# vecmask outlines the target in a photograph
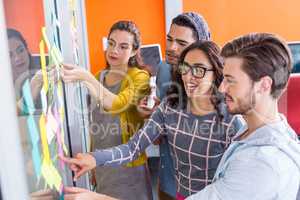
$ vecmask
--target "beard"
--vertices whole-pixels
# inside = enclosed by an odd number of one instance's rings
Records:
[[[247,95],[246,95],[242,98],[238,98],[234,100],[236,105],[236,106],[232,108],[228,107],[228,111],[232,114],[239,114],[243,115],[248,113],[252,111],[254,108],[256,104],[256,100],[255,95],[252,88],[251,88],[248,93]],[[232,97],[226,94],[226,98],[234,99]]]
[[[177,65],[178,63],[179,56],[178,55],[177,56],[175,52],[171,51],[166,51],[166,62],[169,64],[173,65]]]

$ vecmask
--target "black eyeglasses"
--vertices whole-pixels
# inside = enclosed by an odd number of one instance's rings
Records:
[[[203,64],[191,65],[185,62],[184,62],[180,64],[179,64],[178,68],[179,72],[181,75],[185,75],[191,70],[192,75],[197,78],[203,78],[205,75],[207,71],[214,71],[214,69],[208,69],[209,67]]]

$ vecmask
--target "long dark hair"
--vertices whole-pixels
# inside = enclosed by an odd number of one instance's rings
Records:
[[[128,66],[131,67],[137,67],[142,69],[146,66],[144,66],[140,52],[141,40],[140,32],[137,26],[134,22],[130,21],[119,21],[112,25],[112,26],[110,29],[108,36],[108,38],[109,38],[112,32],[116,30],[126,31],[127,32],[132,34],[134,38],[133,45],[133,50],[137,51],[136,55],[130,58],[128,62]]]
[[[219,118],[223,118],[222,110],[223,108],[223,96],[218,90],[219,87],[223,79],[222,68],[223,70],[223,64],[220,55],[220,49],[217,44],[211,41],[205,40],[198,40],[189,46],[181,53],[178,64],[182,64],[188,52],[197,49],[202,51],[207,57],[214,70],[214,75],[215,79],[213,83],[212,90],[211,98],[210,99],[216,110],[218,114]],[[168,105],[174,108],[185,109],[187,105],[187,101],[188,97],[184,88],[184,84],[182,80],[182,76],[178,69],[177,65],[172,74],[173,83],[178,83],[171,85],[168,91],[167,102]]]
[[[30,70],[34,68],[34,63],[30,52],[26,41],[20,32],[12,28],[8,28],[7,31],[7,35],[8,39],[13,38],[15,38],[19,40],[24,46],[28,54],[29,60],[30,61],[28,70]]]

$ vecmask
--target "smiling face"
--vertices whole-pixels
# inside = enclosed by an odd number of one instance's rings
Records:
[[[18,39],[14,37],[12,37],[8,39],[9,45],[9,51],[11,63],[14,75],[14,80],[18,78],[18,76],[25,72],[29,70],[30,60],[29,52],[28,51],[22,42]]]
[[[110,35],[108,41],[108,46],[106,52],[106,59],[110,66],[112,67],[127,66],[128,64],[129,59],[137,53],[133,50],[133,46],[134,36],[130,33],[126,31],[118,30],[114,30]]]
[[[224,79],[220,87],[220,91],[225,94],[226,102],[229,112],[233,114],[245,114],[254,109],[256,105],[256,101],[255,84],[243,70],[242,71],[243,59],[235,57],[230,57],[225,59],[225,63],[223,72],[224,76]]]
[[[194,98],[209,95],[211,94],[211,89],[215,78],[214,77],[213,68],[206,55],[203,51],[198,49],[194,49],[194,50],[189,51],[186,55],[184,59],[184,63],[188,64],[190,67],[187,73],[186,73],[181,76],[183,81],[185,90],[188,98]],[[198,73],[202,70],[195,70],[196,67],[208,69],[207,70],[203,78],[201,78],[197,77],[192,74],[192,69],[190,68],[195,68],[194,69],[194,73]]]
[[[176,65],[178,62],[179,57],[183,50],[192,43],[195,42],[195,39],[192,32],[191,28],[186,27],[177,25],[176,24],[172,24],[170,28],[170,30],[167,36],[166,51],[166,60],[169,64]]]

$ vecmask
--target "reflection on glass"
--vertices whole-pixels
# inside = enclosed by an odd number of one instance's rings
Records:
[[[31,194],[31,199],[59,199],[59,191],[52,186],[46,183],[45,174],[52,176],[48,167],[45,173],[45,168],[42,167],[45,159],[44,154],[44,149],[41,140],[41,131],[40,120],[43,113],[43,106],[41,102],[41,92],[43,84],[43,78],[40,64],[35,63],[32,54],[39,55],[38,52],[41,33],[40,31],[43,25],[39,22],[42,20],[34,17],[24,20],[23,14],[21,15],[17,12],[21,5],[15,1],[6,1],[3,3],[10,4],[5,6],[6,10],[6,16],[8,24],[7,33],[12,71],[12,75],[14,83],[20,133],[27,177],[28,189]],[[65,167],[60,164],[57,156],[58,152],[57,132],[53,128],[53,118],[52,124],[44,126],[48,133],[46,145],[48,145],[51,162],[61,177],[64,184],[66,178]],[[52,86],[57,83],[58,76],[57,71],[53,70],[48,65],[47,70],[47,74],[49,81],[53,83],[49,89],[47,96],[48,103],[46,106],[47,116],[44,112],[46,119],[46,124],[48,124],[48,114],[50,110],[56,115],[54,120],[60,119],[61,110],[57,111],[61,105],[57,101],[57,86]],[[22,8],[22,12],[30,13],[33,10],[26,10],[26,8]],[[30,0],[26,4],[35,4],[37,1]],[[27,36],[37,35],[40,37],[29,37]],[[41,6],[39,12],[44,12]],[[51,130],[52,137],[48,137]],[[26,31],[21,28],[26,26]],[[21,25],[25,22],[25,26]],[[14,16],[13,21],[11,16]],[[36,25],[35,28],[32,24]]]
[[[21,87],[26,79],[31,78],[29,73],[32,73],[34,69],[36,69],[33,64],[31,54],[29,51],[27,44],[24,38],[20,32],[14,29],[10,29],[7,29],[8,42],[9,46],[9,52],[11,63],[12,70],[13,74],[13,79],[17,95],[17,100],[18,98],[19,100],[20,96]]]

